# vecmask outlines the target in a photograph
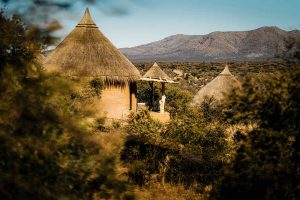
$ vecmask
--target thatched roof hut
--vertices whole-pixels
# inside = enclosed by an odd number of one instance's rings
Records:
[[[48,71],[60,71],[67,76],[77,76],[96,77],[108,82],[135,81],[140,78],[140,74],[136,67],[107,39],[101,31],[100,31],[91,17],[88,9],[86,9],[84,16],[75,28],[47,57],[44,66]]]
[[[136,81],[140,79],[140,74],[138,70],[100,31],[91,17],[88,9],[86,9],[84,16],[75,28],[47,57],[44,63],[44,68],[49,71],[54,71],[59,72],[66,76],[84,78],[84,80],[91,80],[91,78],[95,78],[103,80],[104,86],[101,92],[101,96],[97,102],[93,105],[98,114],[104,115],[108,118],[117,119],[121,119],[126,118],[130,111],[136,111],[136,106],[137,102],[136,95]]]
[[[199,91],[195,96],[191,104],[193,105],[200,104],[201,104],[206,97],[210,98],[212,97],[218,102],[224,99],[229,92],[236,87],[240,87],[240,82],[230,73],[228,65],[226,65],[224,69],[219,75],[206,85],[202,88]]]
[[[156,62],[153,65],[143,76],[141,80],[149,81],[162,82],[173,82],[173,81],[159,66]]]

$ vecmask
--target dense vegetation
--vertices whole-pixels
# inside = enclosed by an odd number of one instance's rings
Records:
[[[189,91],[194,94],[202,87],[218,75],[224,68],[225,64],[228,64],[230,71],[234,75],[239,79],[249,75],[266,74],[271,74],[276,71],[285,72],[292,72],[294,68],[290,66],[300,67],[299,62],[292,65],[284,61],[277,60],[279,61],[247,61],[221,62],[158,62],[159,65],[170,77],[174,77],[178,84],[177,84],[181,89]],[[152,63],[134,63],[137,68],[141,71],[141,74],[145,74],[148,69],[154,64]],[[174,70],[182,70],[182,75],[174,73]],[[289,53],[288,56],[292,56]]]
[[[148,111],[143,111],[134,116],[130,119],[130,123],[127,129],[129,136],[122,154],[123,159],[130,163],[129,168],[129,175],[132,180],[140,185],[146,185],[152,175],[156,175],[160,180],[175,183],[180,183],[189,186],[197,184],[197,189],[203,189],[203,187],[213,182],[220,175],[222,167],[226,164],[227,160],[228,145],[223,127],[208,123],[197,111],[191,111],[185,116],[176,117],[165,127],[154,122],[150,117]]]
[[[212,193],[212,199],[298,199],[299,175],[299,152],[300,100],[300,70],[296,69],[293,74],[284,74],[276,73],[263,80],[251,79],[245,82],[243,92],[233,94],[226,105],[227,109],[226,116],[233,124],[243,122],[244,124],[255,123],[255,128],[247,134],[243,135],[239,133],[235,133],[236,141],[239,144],[234,159],[221,177],[217,182]]]
[[[126,197],[127,185],[124,181],[117,179],[115,171],[115,163],[116,157],[109,154],[93,139],[92,131],[86,124],[85,120],[91,113],[84,109],[83,103],[79,106],[76,100],[80,97],[86,100],[89,95],[95,96],[99,85],[94,82],[87,86],[91,90],[87,96],[82,91],[74,88],[74,79],[72,82],[62,78],[58,75],[46,74],[38,62],[37,56],[42,44],[38,32],[25,28],[20,19],[16,16],[11,19],[5,17],[1,10],[0,17],[0,61],[0,146],[0,199],[89,199],[110,198],[117,199]]]
[[[168,124],[162,124],[151,119],[147,110],[131,114],[127,122],[123,125],[119,122],[113,122],[111,127],[105,126],[105,119],[94,112],[93,103],[101,97],[102,82],[96,79],[73,78],[69,79],[63,78],[58,74],[46,74],[40,65],[38,55],[45,42],[52,41],[47,33],[25,27],[19,17],[7,18],[1,11],[0,16],[0,142],[0,199],[133,199],[135,194],[137,198],[162,199],[297,199],[299,194],[299,172],[300,78],[299,66],[295,63],[291,66],[283,62],[249,63],[231,63],[233,74],[244,77],[242,89],[234,91],[222,105],[217,105],[209,98],[200,107],[190,107],[192,92],[222,70],[223,63],[162,63],[168,73],[175,69],[182,68],[187,74],[177,78],[180,84],[167,86],[167,101],[166,110],[170,112],[172,117]],[[138,86],[139,101],[149,103],[150,92],[148,84],[140,82]],[[155,84],[154,99],[160,99],[160,84]],[[145,63],[137,65],[145,68]]]
[[[299,130],[300,118],[299,114],[300,90],[300,72],[299,68],[293,68],[295,73],[281,72],[275,72],[271,74],[262,74],[258,76],[247,76],[244,81],[242,90],[235,90],[222,105],[217,105],[209,98],[198,108],[190,108],[188,99],[184,107],[176,108],[176,114],[168,125],[163,125],[150,119],[149,113],[145,111],[131,116],[127,128],[128,137],[121,157],[127,163],[129,170],[128,176],[135,184],[147,186],[150,181],[166,182],[183,185],[199,192],[207,198],[214,199],[297,199],[299,179],[296,175],[299,170]],[[172,102],[177,100],[180,105],[182,101],[178,87],[169,106],[177,104]],[[183,113],[180,108],[184,109]]]

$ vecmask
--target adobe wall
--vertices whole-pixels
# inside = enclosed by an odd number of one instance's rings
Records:
[[[101,98],[99,103],[98,105],[98,109],[100,113],[105,115],[107,118],[120,119],[126,119],[127,116],[130,112],[130,103],[132,103],[132,111],[136,111],[136,102],[137,104],[136,96],[136,92],[132,93],[130,92],[130,88],[129,84],[126,84],[126,85],[122,87],[118,86],[110,86],[102,90],[101,94]],[[131,99],[130,101],[130,97],[131,95]]]

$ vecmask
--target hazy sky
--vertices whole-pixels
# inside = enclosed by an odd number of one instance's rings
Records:
[[[249,30],[264,26],[277,26],[285,30],[300,29],[300,0],[102,0],[101,3],[92,5],[80,2],[74,4],[69,12],[63,11],[57,14],[59,20],[65,28],[58,33],[62,38],[74,28],[82,16],[87,5],[90,9],[92,17],[104,34],[118,47],[130,47],[159,40],[171,35],[178,34],[187,34],[191,35],[206,34],[215,31],[230,31]]]

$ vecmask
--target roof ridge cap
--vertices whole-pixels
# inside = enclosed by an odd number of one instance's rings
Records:
[[[81,25],[90,26],[96,26],[96,24],[93,20],[91,16],[88,8],[86,8],[84,15],[80,21],[79,22],[77,26],[83,26]]]

